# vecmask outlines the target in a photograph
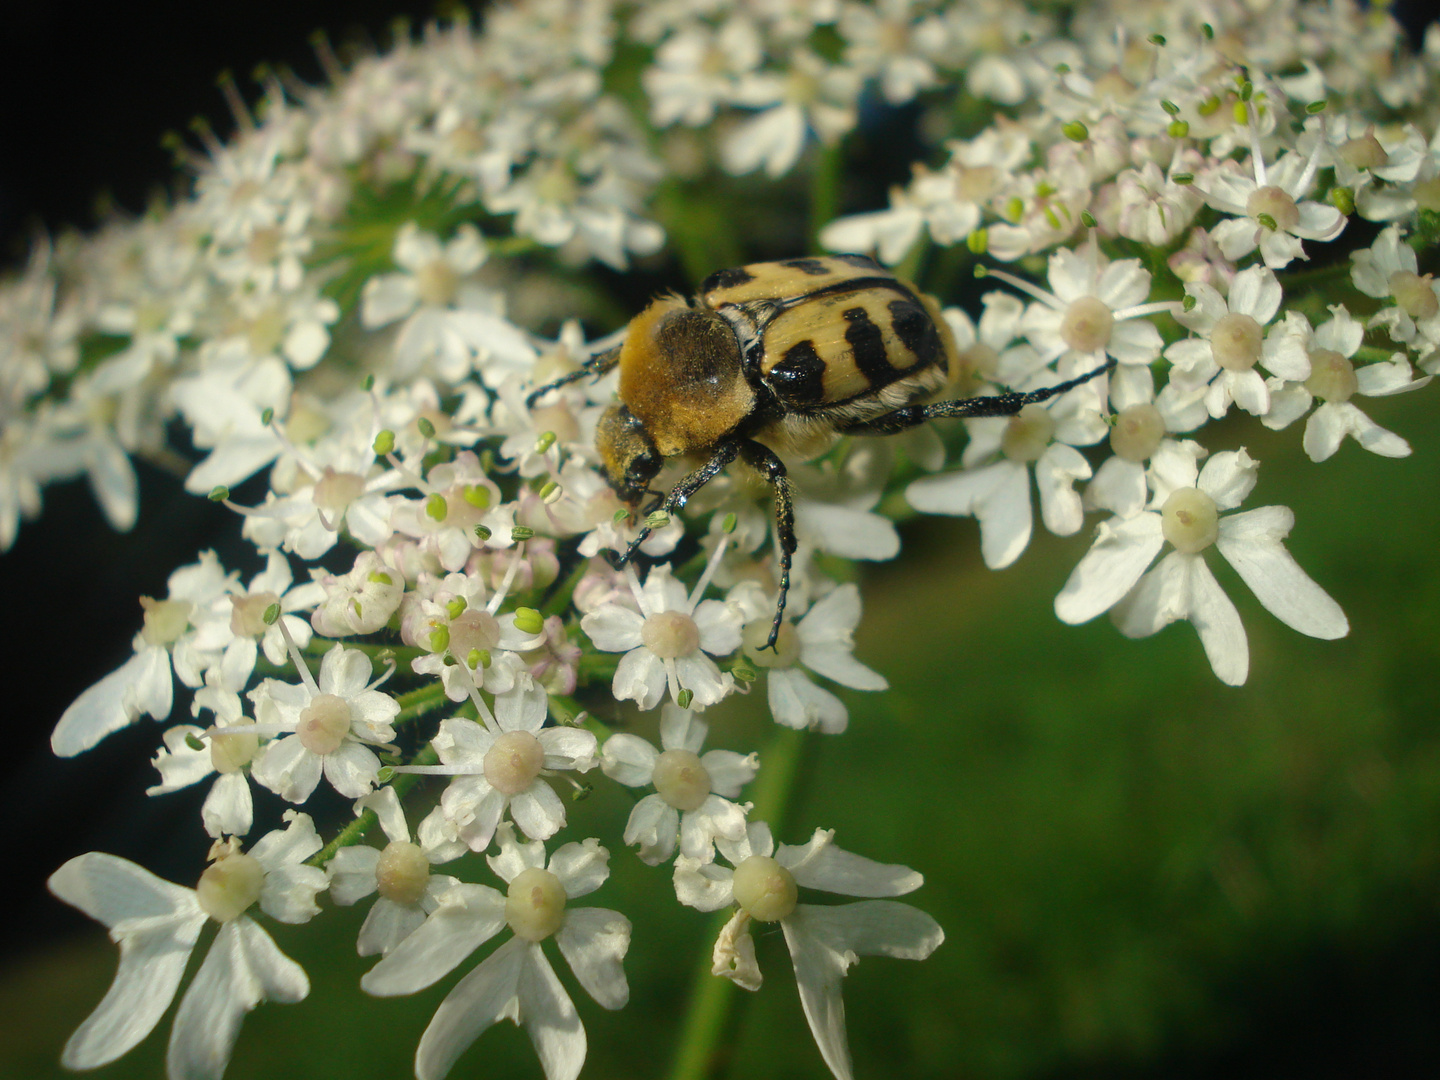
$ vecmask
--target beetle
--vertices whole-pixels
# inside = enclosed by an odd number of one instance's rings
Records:
[[[621,344],[591,358],[579,369],[530,393],[527,404],[570,382],[620,369],[617,397],[598,421],[596,443],[606,478],[621,500],[635,508],[647,495],[656,498],[647,511],[673,512],[739,457],[772,487],[781,566],[776,609],[766,647],[773,649],[782,625],[795,541],[792,485],[779,453],[810,459],[844,435],[889,435],[941,417],[1009,416],[1077,387],[1114,366],[1114,362],[1042,390],[928,402],[959,375],[959,350],[937,302],[864,255],[839,254],[751,264],[710,274],[692,299],[671,293],[655,300],[629,324]],[[649,488],[667,459],[684,456],[705,459],[666,494]],[[629,562],[652,530],[647,524],[614,564]]]

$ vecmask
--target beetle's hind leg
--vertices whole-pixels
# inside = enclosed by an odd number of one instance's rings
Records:
[[[689,499],[735,459],[740,450],[740,444],[735,440],[719,443],[712,456],[704,465],[688,474],[677,483],[650,512],[662,512],[669,513],[683,508]],[[631,560],[653,530],[649,525],[644,525],[635,539],[623,553],[610,560],[616,568],[622,567]]]
[[[620,345],[590,357],[578,369],[531,392],[526,398],[526,406],[532,409],[541,397],[550,392],[589,376],[600,378],[616,367],[619,361]]]
[[[1106,364],[1082,375],[1052,386],[1026,392],[1013,392],[903,407],[878,417],[839,426],[837,430],[842,434],[859,435],[889,435],[914,427],[933,419],[953,417],[980,417],[1013,416],[1027,405],[1041,403],[1082,385],[1115,367],[1117,361],[1110,359]]]
[[[787,601],[793,557],[798,546],[794,526],[793,489],[783,462],[767,446],[748,440],[740,449],[745,461],[754,468],[771,486],[774,496],[774,508],[779,552],[780,572],[777,603],[769,635],[763,647],[775,651]]]

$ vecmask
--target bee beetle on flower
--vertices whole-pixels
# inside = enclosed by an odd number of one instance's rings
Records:
[[[752,264],[711,273],[691,300],[672,294],[657,299],[630,323],[621,344],[590,359],[580,369],[531,393],[529,403],[570,382],[619,368],[618,394],[597,425],[596,444],[607,479],[621,499],[633,507],[653,495],[648,511],[674,512],[738,457],[772,487],[780,562],[779,597],[765,648],[774,648],[783,621],[795,540],[792,486],[780,453],[808,459],[825,451],[840,435],[888,435],[943,417],[1007,416],[1068,391],[1108,369],[1104,366],[1043,389],[929,402],[953,383],[959,369],[957,345],[936,301],[862,254],[844,254]],[[664,495],[649,488],[666,460],[683,456],[703,461]],[[648,523],[616,562],[627,562],[650,534]]]

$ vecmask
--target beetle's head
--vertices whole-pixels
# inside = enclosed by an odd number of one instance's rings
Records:
[[[632,506],[641,502],[662,466],[663,460],[645,426],[624,404],[618,402],[608,407],[597,425],[596,442],[608,481],[622,501]]]

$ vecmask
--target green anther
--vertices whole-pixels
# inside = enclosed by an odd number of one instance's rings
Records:
[[[1162,47],[1166,45],[1166,39],[1164,35],[1157,33],[1150,35],[1148,40],[1152,44]]]
[[[1329,199],[1332,205],[1348,217],[1355,212],[1355,202],[1353,189],[1337,186],[1329,191]]]
[[[373,373],[365,375],[362,379],[361,387],[364,392],[368,393],[373,390],[375,382],[375,377]]]
[[[1167,133],[1173,138],[1179,139],[1188,136],[1189,132],[1189,125],[1187,121],[1181,120],[1173,120],[1167,127]]]
[[[689,709],[693,698],[693,691],[688,688],[682,688],[677,697],[677,703],[681,709]]]
[[[729,512],[722,520],[721,531],[728,535],[733,533],[737,527],[738,521],[737,515],[733,512]]]
[[[368,576],[368,581],[374,584],[383,585],[387,586],[392,584],[393,580],[389,574],[384,571],[377,570],[371,572]]]
[[[1207,40],[1213,40],[1214,36],[1214,30],[1212,25],[1207,23],[1202,23],[1200,28],[1202,36]]]
[[[1168,114],[1172,116],[1178,115],[1180,111],[1179,106],[1173,102],[1168,100],[1162,100],[1160,104],[1163,110]]]
[[[975,265],[973,272],[974,277],[978,279],[982,279],[990,276],[990,272],[987,266],[981,265]]]
[[[1056,74],[1063,76],[1069,74],[1072,69],[1068,64],[1062,62],[1055,65],[1054,70]]]
[[[1089,133],[1088,128],[1082,121],[1072,121],[1063,125],[1061,130],[1065,137],[1075,142],[1083,142],[1089,138]]]
[[[464,486],[462,497],[467,504],[477,509],[483,510],[488,509],[491,503],[491,495],[489,489],[483,485],[477,484]]]
[[[529,527],[521,525],[512,526],[511,535],[512,542],[521,542],[526,541],[534,537],[535,533],[533,529]]]
[[[537,439],[535,446],[535,453],[543,454],[549,450],[557,441],[557,435],[552,431],[545,431]]]
[[[752,683],[758,678],[759,672],[746,656],[741,655],[735,662],[730,671],[731,675],[739,682]]]
[[[468,604],[464,597],[455,597],[448,601],[444,606],[446,612],[449,618],[453,620],[463,614],[468,609]]]
[[[488,475],[493,469],[495,460],[493,451],[487,448],[480,453],[479,461],[482,472]]]
[[[448,505],[446,499],[441,495],[437,493],[428,496],[425,503],[425,514],[436,522],[442,522],[448,517]]]
[[[478,540],[483,543],[489,540],[492,535],[492,530],[483,524],[477,524],[472,531]]]
[[[1264,228],[1269,231],[1276,231],[1277,227],[1277,223],[1274,217],[1267,213],[1262,212],[1256,215],[1257,222]]]
[[[1042,181],[1037,184],[1035,191],[1038,198],[1047,198],[1055,194],[1058,189],[1052,184],[1047,181]]]
[[[267,427],[274,421],[274,411],[273,407],[266,407],[262,412],[261,417],[262,425]]]
[[[612,520],[614,524],[619,525],[625,522],[630,517],[630,511],[625,509],[619,509],[612,516]]]
[[[978,228],[971,232],[966,239],[966,246],[972,254],[983,255],[988,249],[988,229]]]
[[[394,451],[396,444],[396,437],[394,431],[390,429],[384,429],[377,434],[371,448],[377,456],[386,456]]]
[[[492,658],[490,652],[484,649],[474,648],[466,655],[466,665],[472,670],[478,670],[482,668],[487,667],[491,664]]]
[[[276,602],[267,606],[262,615],[262,620],[266,626],[273,626],[279,618],[281,614],[281,608],[280,603]]]
[[[227,486],[219,485],[211,489],[208,497],[211,501],[220,502],[227,500],[230,496],[230,491]]]
[[[417,429],[424,438],[429,439],[434,437],[435,433],[435,428],[433,423],[426,417],[422,415],[416,419]]]
[[[434,653],[441,653],[447,650],[450,642],[450,633],[448,627],[435,627],[428,637],[429,650]]]
[[[1186,172],[1176,173],[1172,178],[1173,182],[1181,186],[1186,186],[1192,184],[1194,180],[1194,174]]]
[[[377,771],[376,778],[377,785],[382,786],[391,782],[395,775],[394,769],[389,766],[383,766]]]
[[[645,526],[652,530],[658,530],[663,529],[669,525],[671,520],[670,515],[663,511],[657,511],[648,515],[645,520]]]
[[[1321,99],[1310,103],[1305,106],[1306,113],[1310,115],[1315,115],[1325,111],[1328,106],[1328,99]]]
[[[562,489],[558,483],[551,481],[544,484],[540,489],[538,493],[542,501],[548,503],[560,494]]]
[[[1023,215],[1025,205],[1023,199],[1018,196],[1012,196],[1005,204],[1003,216],[1012,222],[1018,221]]]
[[[593,791],[593,785],[581,783],[577,785],[572,792],[571,797],[572,801],[578,802],[589,797]]]
[[[1048,222],[1052,228],[1058,230],[1063,227],[1059,216],[1053,207],[1047,206],[1045,210],[1045,215]]]
[[[1247,102],[1251,100],[1254,92],[1254,85],[1249,79],[1240,80],[1239,87],[1239,93],[1241,102]]]
[[[1080,216],[1082,224],[1088,228],[1094,228],[1097,223],[1093,215],[1088,211],[1082,211]]]
[[[187,747],[194,751],[202,751],[207,749],[207,744],[193,732],[186,734],[184,740]]]
[[[1236,124],[1243,124],[1248,122],[1248,116],[1247,105],[1242,99],[1235,102],[1232,108],[1232,115]]]
[[[1208,116],[1212,115],[1218,111],[1221,105],[1220,99],[1215,96],[1211,96],[1202,101],[1197,107],[1197,112],[1202,116]]]
[[[1187,313],[1191,311],[1195,308],[1197,302],[1196,298],[1192,295],[1187,294],[1182,301],[1182,310]]]
[[[534,608],[520,607],[515,610],[515,627],[523,633],[534,635],[542,632],[544,625],[544,619],[540,612]]]

